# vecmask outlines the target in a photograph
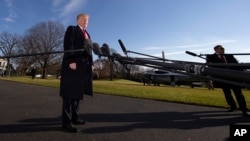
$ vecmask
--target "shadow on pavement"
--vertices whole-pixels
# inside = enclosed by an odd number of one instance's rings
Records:
[[[198,129],[206,127],[227,126],[231,124],[240,123],[249,123],[250,118],[241,116],[238,112],[233,113],[229,113],[222,111],[206,111],[202,112],[162,112],[140,113],[126,113],[116,114],[118,113],[111,114],[107,113],[99,114],[85,114],[81,115],[87,122],[87,124],[92,123],[107,123],[106,126],[102,126],[86,128],[81,131],[87,133],[93,134],[100,133],[104,133],[123,132],[130,131],[136,129],[154,128],[177,129],[189,130],[190,129]],[[56,131],[62,131],[61,124],[61,120],[59,116],[54,118],[38,118],[21,120],[16,124],[12,124],[0,125],[0,133],[20,133],[33,132]]]
[[[231,124],[240,123],[249,123],[250,119],[249,117],[244,117],[240,115],[242,114],[237,112],[233,113],[229,113],[222,111],[211,111],[207,112],[185,112],[184,113],[178,112],[159,112],[153,113],[155,112],[149,113],[132,113],[110,114],[85,114],[81,116],[89,122],[110,122],[110,125],[84,129],[82,132],[95,134],[96,133],[107,133],[120,132],[124,132],[140,128],[156,128],[177,129],[181,129],[185,130],[194,129],[198,129],[206,127],[227,126]]]
[[[0,134],[7,133],[23,133],[36,132],[53,131],[58,131],[63,129],[61,129],[61,125],[60,118],[58,117],[54,118],[45,118],[29,119],[23,120],[16,124],[10,124],[0,125]]]

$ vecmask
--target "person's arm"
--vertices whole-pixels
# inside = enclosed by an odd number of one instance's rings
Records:
[[[74,31],[74,26],[69,26],[66,31],[65,33],[64,40],[64,51],[70,50],[74,50],[74,36],[75,38]],[[71,53],[64,53],[64,58],[66,59],[66,63],[68,63],[70,68],[72,69],[76,69],[75,57],[75,53],[73,52],[69,52]]]

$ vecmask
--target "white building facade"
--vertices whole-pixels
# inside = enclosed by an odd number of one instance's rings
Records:
[[[7,59],[4,59],[0,58],[0,72],[1,76],[3,76],[5,71],[6,71],[7,61]]]

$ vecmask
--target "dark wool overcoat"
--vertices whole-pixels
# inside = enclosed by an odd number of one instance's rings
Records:
[[[93,63],[91,51],[85,51],[81,52],[76,52],[64,53],[64,55],[62,63],[61,73],[60,92],[60,96],[66,99],[72,99],[76,100],[83,99],[84,94],[88,95],[92,95],[93,91],[92,82],[92,63]],[[80,27],[78,26],[69,26],[66,31],[64,38],[64,49],[65,51],[69,50],[86,49],[86,42],[88,42],[89,44],[90,38],[89,33],[88,36],[89,39],[85,39],[82,31]],[[76,70],[73,70],[69,68],[69,63],[76,63]]]

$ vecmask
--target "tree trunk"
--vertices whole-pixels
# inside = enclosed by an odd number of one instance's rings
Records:
[[[113,60],[111,59],[109,59],[110,67],[110,81],[113,81]]]
[[[47,62],[45,60],[44,65],[42,71],[42,78],[45,79],[47,75]]]

